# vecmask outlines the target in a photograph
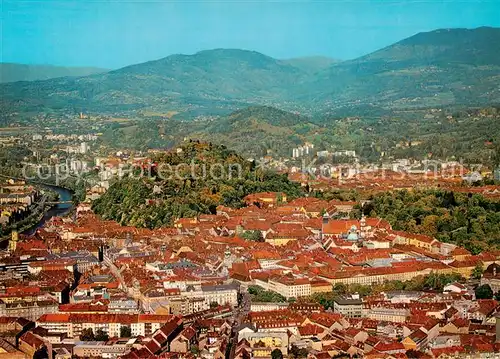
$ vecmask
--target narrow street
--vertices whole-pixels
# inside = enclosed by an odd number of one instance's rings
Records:
[[[238,329],[242,323],[244,325],[244,320],[247,316],[250,311],[250,307],[251,303],[250,296],[246,289],[247,288],[242,288],[243,292],[242,293],[242,297],[241,302],[238,307],[235,308],[233,314],[231,318],[233,323],[232,332],[231,336],[230,341],[232,345],[231,350],[229,355],[229,359],[233,359],[235,357],[236,347],[238,343],[238,339],[237,337],[238,333]]]

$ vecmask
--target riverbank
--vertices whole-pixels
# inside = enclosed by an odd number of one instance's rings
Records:
[[[20,233],[27,235],[31,235],[35,233],[37,229],[43,226],[51,218],[57,216],[63,216],[68,214],[75,205],[68,203],[60,203],[53,205],[47,205],[48,194],[44,194],[43,198],[38,202],[37,206],[30,215],[30,216],[16,223],[11,225],[9,232],[0,237],[0,248],[5,248],[6,244],[11,237],[11,231],[16,230]],[[45,190],[57,193],[58,200],[62,202],[73,201],[73,193],[69,190],[65,188],[57,186],[37,183],[36,185],[45,189]]]
[[[47,210],[39,221],[35,224],[29,228],[21,232],[26,235],[31,235],[35,233],[37,229],[41,227],[49,220],[53,217],[58,217],[67,215],[74,207],[74,205],[70,203],[58,203]],[[73,199],[73,192],[66,188],[52,185],[47,185],[39,185],[57,193],[59,198],[59,202],[71,202]]]
[[[46,194],[43,194],[39,201],[37,201],[34,208],[30,209],[30,214],[25,218],[19,221],[12,223],[2,230],[7,233],[2,235],[1,240],[9,239],[12,231],[17,230],[18,232],[22,232],[30,228],[41,220],[46,212],[48,211],[50,206],[46,205],[48,197]]]

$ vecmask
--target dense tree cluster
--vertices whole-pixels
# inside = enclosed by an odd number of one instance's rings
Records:
[[[398,290],[416,291],[431,290],[442,291],[445,286],[455,281],[464,282],[465,280],[459,273],[446,274],[431,273],[425,276],[420,276],[408,281],[387,281],[383,283],[368,285],[357,284],[347,285],[340,283],[333,285],[332,292],[324,293],[316,293],[309,298],[313,301],[317,302],[325,307],[326,309],[333,308],[333,303],[335,298],[342,295],[357,293],[362,296],[366,296],[385,292]]]
[[[389,221],[395,230],[400,230],[432,236],[443,242],[450,242],[466,248],[474,254],[492,248],[500,248],[500,202],[489,200],[480,195],[463,193],[441,190],[410,191],[387,192],[375,195],[370,203],[363,208],[364,213],[379,216]]]
[[[252,285],[248,287],[248,291],[252,298],[252,302],[274,302],[272,303],[281,302],[286,302],[286,298],[281,295],[278,293],[271,291],[267,291],[262,288],[262,287],[256,285]]]
[[[104,218],[116,220],[120,223],[138,227],[155,228],[172,224],[176,218],[196,216],[201,213],[215,213],[217,205],[223,205],[238,208],[244,205],[243,198],[250,193],[269,191],[278,191],[285,192],[289,198],[299,197],[302,193],[299,185],[289,181],[286,175],[268,171],[256,167],[254,163],[246,160],[224,147],[196,141],[190,141],[183,144],[180,152],[168,152],[157,157],[154,162],[159,165],[152,169],[151,176],[137,177],[127,177],[115,182],[104,195],[93,203],[93,210]]]
[[[253,230],[255,231],[246,231],[240,236],[243,238],[250,241],[261,242],[265,241],[264,240],[262,234],[262,232],[257,230]]]
[[[478,286],[475,290],[475,293],[476,299],[492,299],[493,297],[493,291],[491,287],[487,284],[486,284]]]
[[[274,349],[271,353],[271,358],[274,359],[283,359],[283,355],[280,349]]]
[[[83,341],[108,341],[109,339],[109,335],[101,329],[98,329],[95,334],[91,328],[85,328],[87,329],[83,329],[81,334],[80,335],[80,340]]]
[[[131,331],[131,327],[129,326],[121,326],[120,331],[120,337],[123,338],[130,338],[132,335]]]

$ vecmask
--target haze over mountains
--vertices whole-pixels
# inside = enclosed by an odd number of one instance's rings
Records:
[[[92,67],[67,67],[47,65],[33,65],[9,63],[0,63],[0,83],[23,81],[45,80],[54,78],[70,76],[75,77],[86,76],[94,74],[101,73],[108,71],[107,69],[104,69]]]
[[[325,69],[336,63],[342,62],[340,60],[322,56],[308,56],[306,57],[300,57],[282,60],[282,62],[298,68],[306,72],[313,74],[317,72]]]
[[[483,27],[476,29],[442,29],[416,35],[357,59],[340,62],[315,58],[280,60],[252,51],[232,49],[219,49],[202,51],[193,55],[173,55],[159,60],[143,63],[104,73],[75,78],[60,78],[43,81],[0,84],[1,104],[3,110],[32,111],[65,109],[78,111],[107,112],[148,109],[160,112],[173,111],[191,115],[227,112],[253,104],[270,105],[289,110],[295,109],[303,113],[326,112],[344,110],[356,113],[368,108],[395,109],[440,106],[482,105],[500,102],[500,57],[500,28]]]

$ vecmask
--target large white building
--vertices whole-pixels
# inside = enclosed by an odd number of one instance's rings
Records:
[[[271,278],[267,281],[260,280],[256,280],[255,284],[260,286],[267,290],[271,290],[280,294],[287,299],[292,298],[296,298],[303,297],[311,295],[311,286],[310,282],[308,278],[295,277],[290,275],[280,276]]]
[[[76,342],[73,348],[73,354],[78,357],[97,357],[107,359],[112,359],[117,358],[125,353],[130,350],[137,339],[133,338],[131,339],[119,339],[111,341],[105,342],[94,341],[86,342]]]
[[[284,303],[264,302],[252,302],[251,305],[250,311],[255,312],[261,312],[270,311],[283,310],[288,308],[289,304],[290,303]]]
[[[80,145],[80,153],[84,154],[88,152],[89,148],[88,144],[86,142],[82,142]]]
[[[233,307],[237,306],[238,300],[239,285],[235,283],[218,285],[208,286],[201,286],[197,288],[194,286],[189,286],[185,291],[180,294],[188,298],[203,298],[205,302],[209,307],[211,303],[216,303],[219,305],[230,305]]]
[[[36,322],[36,327],[40,326],[46,328],[51,333],[67,333],[69,337],[77,337],[81,334],[83,329],[92,329],[95,334],[99,330],[105,331],[111,337],[120,337],[120,332],[122,327],[130,327],[132,336],[146,336],[151,334],[174,317],[170,315],[129,314],[78,314],[74,313],[66,314],[58,313],[56,314],[46,314],[41,316]]]
[[[377,307],[372,307],[368,309],[365,309],[363,314],[370,319],[378,321],[382,321],[395,322],[402,323],[406,321],[410,314],[410,310],[403,308],[395,308],[380,306],[375,306]]]

